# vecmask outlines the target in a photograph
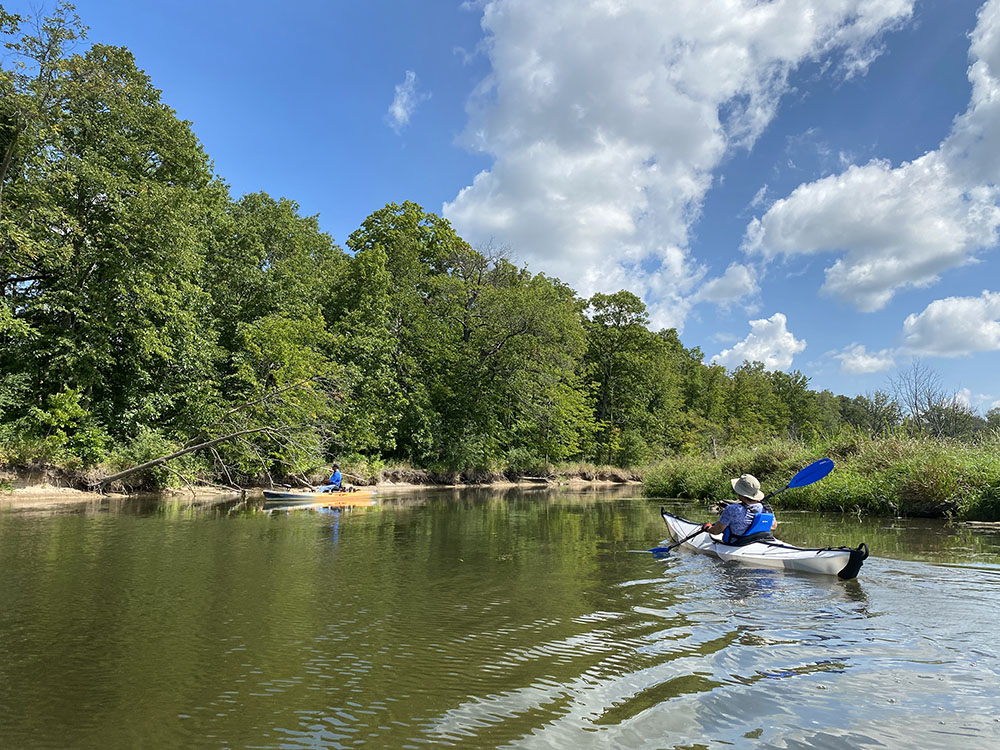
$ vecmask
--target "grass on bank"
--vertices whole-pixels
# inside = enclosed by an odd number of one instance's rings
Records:
[[[729,479],[747,472],[760,478],[765,492],[781,489],[797,471],[822,456],[832,458],[837,466],[829,476],[810,486],[786,491],[774,500],[777,507],[889,516],[950,517],[971,520],[1000,520],[1000,440],[996,436],[974,445],[951,441],[896,436],[879,439],[850,434],[810,446],[786,441],[775,441],[752,448],[734,449],[716,458],[704,455],[671,457],[646,469],[644,494],[653,497],[677,497],[706,500],[733,497]]]

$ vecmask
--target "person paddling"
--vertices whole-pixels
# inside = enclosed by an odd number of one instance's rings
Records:
[[[743,474],[739,478],[731,479],[731,483],[739,501],[725,508],[716,522],[706,522],[702,529],[712,535],[722,535],[722,542],[732,544],[742,544],[772,537],[770,533],[775,524],[774,513],[760,502],[764,497],[759,480],[751,474]]]

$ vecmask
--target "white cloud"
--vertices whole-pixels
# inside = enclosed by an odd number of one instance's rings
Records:
[[[751,333],[744,340],[714,356],[712,361],[730,368],[736,368],[745,361],[761,361],[768,370],[786,370],[791,366],[794,355],[806,349],[806,342],[795,338],[786,326],[787,322],[786,316],[781,313],[776,313],[769,318],[750,321]]]
[[[947,357],[956,357],[982,351],[1000,351],[1000,292],[983,291],[980,297],[951,297],[931,302],[921,313],[908,315],[903,325],[903,349],[909,353]]]
[[[428,99],[430,95],[419,91],[417,77],[414,71],[407,70],[403,82],[395,86],[395,95],[386,115],[387,121],[394,130],[398,133],[406,126],[419,103]]]
[[[733,263],[726,270],[723,276],[712,279],[704,283],[694,296],[693,301],[708,301],[723,305],[730,305],[746,297],[756,294],[760,291],[755,275],[749,267],[741,264]]]
[[[464,138],[473,148],[492,155],[495,162],[443,208],[443,213],[473,245],[494,238],[513,248],[524,262],[566,280],[584,294],[628,287],[647,299],[654,320],[681,328],[704,269],[689,253],[689,232],[720,163],[730,148],[750,145],[773,118],[791,71],[803,61],[836,56],[842,73],[858,73],[873,58],[882,31],[910,17],[913,0],[775,0],[766,4],[741,0],[550,0],[542,4],[525,0],[492,0],[485,5],[482,22],[492,71],[469,102],[470,119]]]
[[[884,349],[878,352],[868,352],[864,345],[853,343],[838,354],[833,356],[841,361],[841,371],[850,374],[866,374],[880,372],[891,369],[895,364],[893,353],[889,349]]]
[[[969,53],[974,61],[968,72],[974,88],[968,110],[955,120],[951,132],[938,149],[895,167],[883,160],[849,168],[843,173],[799,186],[786,198],[775,202],[761,218],[753,220],[748,226],[743,249],[771,258],[780,255],[834,253],[841,256],[827,269],[823,290],[848,301],[863,312],[883,308],[900,288],[933,285],[944,271],[975,261],[976,252],[996,245],[1000,217],[996,184],[1000,181],[1000,105],[1000,0],[990,0],[981,10]]]

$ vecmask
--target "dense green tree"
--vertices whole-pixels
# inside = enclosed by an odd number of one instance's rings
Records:
[[[351,388],[341,416],[344,449],[365,453],[389,454],[395,450],[401,421],[407,409],[406,397],[400,385],[399,361],[401,357],[400,344],[393,330],[392,309],[393,281],[388,269],[388,258],[380,244],[360,251],[354,258],[338,295],[345,312],[333,329],[336,333],[336,358],[349,366]],[[423,409],[417,409],[417,413],[426,413],[426,403]]]
[[[869,394],[857,396],[852,399],[844,396],[839,397],[842,418],[844,422],[873,436],[882,436],[901,425],[903,420],[899,404],[893,397],[882,391],[877,390]]]
[[[842,424],[840,402],[837,396],[827,389],[816,393],[816,403],[819,434],[828,436],[836,433]]]
[[[334,317],[345,330],[342,358],[357,369],[356,399],[372,422],[371,436],[382,435],[382,444],[369,446],[384,453],[454,469],[501,465],[513,451],[521,462],[567,458],[575,454],[587,436],[590,414],[576,371],[584,342],[580,306],[571,289],[560,283],[513,266],[501,253],[479,253],[458,237],[447,222],[412,203],[391,204],[369,217],[347,242],[356,253]]]
[[[206,258],[203,282],[211,298],[210,314],[216,325],[222,346],[232,349],[236,328],[240,322],[278,314],[294,319],[310,318],[324,314],[347,269],[348,257],[319,227],[317,217],[301,217],[297,203],[284,198],[277,200],[264,193],[253,193],[223,205],[224,213],[211,216],[214,237]]]
[[[499,439],[500,458],[520,448],[529,456],[545,462],[576,456],[592,434],[591,415],[584,387],[578,377],[577,366],[586,346],[580,304],[570,288],[541,274],[533,275],[501,259],[491,263],[476,297],[475,308],[479,322],[459,349],[468,392],[473,402],[464,404],[464,410],[487,413],[484,424],[492,424]],[[453,414],[452,422],[465,422],[461,414]]]
[[[965,440],[972,439],[986,427],[987,422],[973,411],[969,405],[953,397],[953,398],[929,405],[923,414],[923,420],[925,427],[933,437],[944,437]]]
[[[3,206],[0,240],[5,266],[3,298],[21,334],[4,347],[0,369],[14,380],[26,376],[37,405],[66,387],[81,393],[81,406],[103,427],[117,435],[134,434],[141,424],[154,422],[169,430],[182,430],[197,422],[202,405],[214,398],[211,371],[215,348],[214,333],[206,321],[207,297],[198,281],[208,236],[207,219],[222,197],[205,155],[187,123],[178,120],[125,49],[94,44],[84,55],[66,55],[66,44],[83,34],[67,5],[43,23],[39,36],[26,35],[13,48],[26,59],[28,68],[5,75],[4,87],[17,93],[14,111],[5,110]]]
[[[698,346],[686,351],[677,339],[676,332],[671,330],[670,337],[677,342],[673,345],[681,354],[679,366],[682,378],[683,408],[681,441],[677,447],[680,452],[693,453],[709,450],[716,453],[725,440],[725,426],[727,415],[728,393],[731,383],[723,366],[704,364],[702,352]]]
[[[753,443],[787,433],[791,420],[791,406],[783,402],[775,389],[773,377],[760,362],[745,363],[732,372],[730,388],[728,394],[728,410],[727,427],[728,439],[738,444]]]
[[[377,271],[389,285],[367,289],[357,275],[349,285],[350,293],[341,298],[341,308],[332,316],[338,326],[344,321],[344,340],[341,355],[344,361],[359,367],[362,363],[362,353],[375,347],[380,367],[369,373],[360,367],[361,376],[377,380],[379,390],[391,394],[388,407],[397,412],[393,434],[386,439],[385,447],[392,443],[399,455],[422,463],[440,456],[441,444],[435,440],[441,429],[441,416],[436,406],[446,399],[450,386],[447,363],[453,350],[453,337],[448,327],[431,309],[431,298],[436,290],[435,276],[447,271],[447,260],[467,247],[445,220],[425,212],[418,204],[406,202],[401,205],[389,204],[369,216],[348,240],[347,245],[363,263],[372,263],[371,253],[378,254]],[[371,320],[358,320],[358,330],[351,329],[350,311],[368,294],[379,296],[379,302],[370,308]],[[381,339],[376,342],[366,340],[374,333]],[[361,390],[368,388],[362,380]]]
[[[774,370],[770,374],[773,391],[778,400],[787,407],[787,421],[780,426],[786,428],[789,438],[811,440],[818,435],[822,425],[823,417],[816,392],[808,388],[809,379],[798,371],[787,373],[780,370]]]
[[[644,303],[633,294],[624,290],[611,295],[596,294],[589,301],[588,349],[585,361],[592,386],[598,432],[595,458],[600,461],[625,465],[636,464],[662,454],[668,446],[675,446],[681,442],[683,420],[680,413],[683,404],[681,354],[678,344],[670,334],[654,335],[647,327],[648,317]]]

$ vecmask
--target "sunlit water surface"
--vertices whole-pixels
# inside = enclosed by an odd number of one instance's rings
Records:
[[[1000,747],[1000,534],[936,522],[876,520],[783,513],[780,537],[804,545],[869,543],[873,552],[856,581],[752,569],[678,551],[662,561],[632,551],[654,546],[664,538],[658,503],[625,488],[614,492],[443,491],[380,496],[379,507],[339,512],[266,513],[252,503],[199,508],[180,503],[118,503],[71,513],[0,512],[0,748],[418,748],[432,746],[531,748],[966,748]],[[707,510],[674,502],[670,509],[688,517],[708,518]]]

